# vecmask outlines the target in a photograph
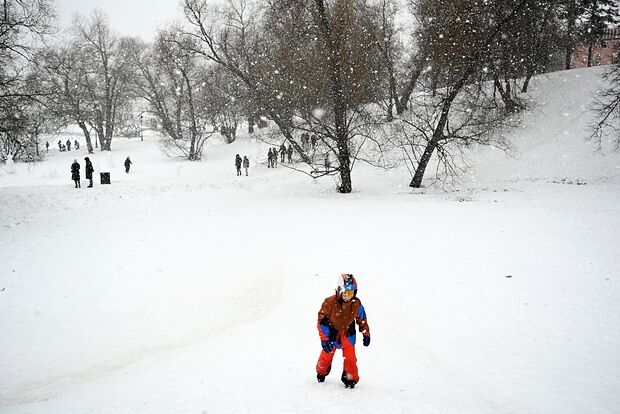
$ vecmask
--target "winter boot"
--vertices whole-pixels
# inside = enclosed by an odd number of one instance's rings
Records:
[[[324,382],[327,375],[329,375],[329,374],[331,370],[331,364],[327,369],[327,371],[325,375],[324,375],[317,373],[317,379],[320,383]]]
[[[348,379],[347,373],[343,371],[341,378],[341,381],[344,383],[345,387],[345,388],[349,388],[353,389],[355,386],[357,382],[353,380]]]

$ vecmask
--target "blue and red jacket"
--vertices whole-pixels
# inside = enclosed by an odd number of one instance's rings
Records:
[[[355,345],[356,337],[355,322],[359,327],[359,331],[365,336],[369,336],[370,333],[365,310],[359,298],[353,297],[349,302],[345,301],[336,294],[325,299],[318,314],[318,330],[321,341],[335,341],[338,347],[342,346],[343,335],[351,344]]]

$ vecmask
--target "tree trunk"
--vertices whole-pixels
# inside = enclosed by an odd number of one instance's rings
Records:
[[[196,120],[195,106],[194,105],[191,84],[189,77],[185,71],[180,68],[179,69],[184,79],[187,88],[187,92],[189,108],[190,122],[190,143],[189,160],[191,161],[200,160],[200,154],[198,154],[196,150],[197,146],[196,143],[198,132]]]
[[[93,154],[93,148],[90,135],[90,131],[89,130],[84,122],[80,121],[79,123],[78,121],[78,125],[83,132],[87,146],[87,150],[89,154]]]
[[[573,51],[573,35],[575,27],[576,15],[576,0],[569,0],[569,3],[567,15],[567,27],[565,55],[565,69],[567,70],[571,69],[571,59]]]
[[[413,178],[409,186],[413,188],[420,188],[422,183],[423,176],[433,153],[437,146],[439,140],[440,134],[438,134],[439,129],[437,128],[434,133],[432,138],[427,145],[423,154],[417,167]]]
[[[384,63],[388,71],[389,83],[389,102],[387,110],[387,119],[390,123],[393,119],[393,113],[394,103],[398,104],[398,98],[396,88],[396,81],[392,62],[387,50],[383,53]]]
[[[499,78],[499,75],[495,74],[494,77],[494,86],[499,92],[503,102],[504,102],[506,111],[510,113],[516,110],[516,104],[511,95],[511,89],[510,82],[506,80],[505,83],[505,88],[502,84]]]
[[[330,74],[331,94],[333,104],[334,118],[334,125],[336,132],[336,146],[338,150],[337,158],[341,163],[339,168],[341,184],[338,190],[342,193],[350,193],[352,190],[352,186],[350,166],[350,156],[348,146],[348,133],[346,121],[347,107],[347,103],[344,96],[343,83],[341,78],[342,70],[342,57],[338,46],[334,38],[327,16],[324,1],[322,0],[315,0],[318,11],[319,26],[322,34],[329,54],[331,58],[327,61]]]
[[[526,93],[528,89],[529,83],[534,74],[534,71],[532,70],[528,70],[526,77],[523,84],[521,92],[524,93]]]
[[[443,102],[441,114],[440,118],[431,138],[427,145],[414,174],[414,176],[409,186],[413,188],[420,188],[424,174],[433,153],[437,147],[439,141],[443,135],[443,131],[447,123],[451,105],[469,77],[471,70],[471,68],[454,86],[452,90]]]
[[[341,184],[337,191],[344,193],[351,193],[352,189],[352,185],[350,163],[349,153],[348,149],[339,149],[338,159],[339,163],[339,168],[341,180]]]
[[[99,143],[99,147],[100,151],[104,151],[105,149],[104,144],[105,146],[105,137],[103,131],[96,129],[97,139]]]
[[[396,96],[396,111],[398,115],[402,114],[407,108],[407,105],[414,88],[421,73],[422,69],[417,59],[414,62],[414,66],[410,77],[408,82],[404,88],[401,94],[400,99]]]
[[[592,66],[592,55],[593,43],[591,42],[589,42],[588,47],[587,68]]]

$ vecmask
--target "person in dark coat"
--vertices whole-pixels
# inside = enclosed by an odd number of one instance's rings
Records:
[[[74,142],[75,150],[79,150],[80,144],[79,146],[79,141],[76,139]]]
[[[45,145],[46,147],[46,152],[50,153],[49,152],[49,143],[47,140]]]
[[[124,164],[126,173],[129,173],[130,167],[132,163],[129,156],[128,156],[125,161]]]
[[[273,157],[272,158],[273,164],[273,168],[277,168],[278,158],[278,151],[276,147],[273,147],[272,149],[272,153]]]
[[[273,156],[271,148],[269,148],[267,158],[268,156],[268,168],[271,168],[272,166],[272,158]]]
[[[67,150],[70,151],[71,149],[71,141],[68,139],[66,142]]]
[[[235,160],[235,164],[237,172],[237,176],[241,176],[242,174],[241,172],[242,160],[239,154],[236,154]]]
[[[80,181],[80,165],[77,161],[77,159],[74,159],[74,161],[71,166],[72,179],[75,183],[75,188],[81,188]]]
[[[285,158],[287,150],[286,147],[284,143],[282,143],[280,147],[280,162],[283,163],[285,162]]]
[[[62,149],[62,143],[60,139],[58,142],[59,151],[60,150]]]
[[[85,162],[85,175],[86,179],[90,180],[88,187],[89,188],[93,187],[93,175],[94,169],[92,163],[89,158],[90,157],[86,157],[84,158]]]
[[[246,176],[248,176],[248,169],[250,164],[248,159],[247,156],[244,156],[243,159],[243,166],[245,170]]]
[[[291,163],[292,163],[293,148],[292,144],[290,145],[289,146],[287,152],[288,158],[288,162]]]

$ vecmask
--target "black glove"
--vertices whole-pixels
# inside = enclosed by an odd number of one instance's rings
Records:
[[[363,336],[363,345],[366,347],[368,347],[370,343],[370,339],[371,339],[369,335],[365,336]]]
[[[326,340],[325,341],[321,341],[321,345],[324,351],[328,353],[330,353],[335,349],[335,345],[334,341],[330,341]]]

